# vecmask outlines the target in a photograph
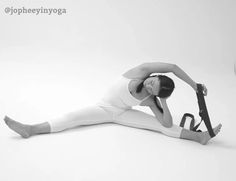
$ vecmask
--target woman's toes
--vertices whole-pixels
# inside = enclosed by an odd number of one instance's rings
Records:
[[[213,129],[213,130],[216,136],[218,133],[219,133],[222,126],[222,124],[220,124]]]
[[[9,119],[9,117],[5,116],[4,119],[5,122],[7,123]]]
[[[11,123],[11,121],[13,121],[10,117],[6,116],[5,115],[4,120],[7,125]]]

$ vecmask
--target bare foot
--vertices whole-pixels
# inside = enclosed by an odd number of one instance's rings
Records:
[[[6,124],[7,124],[9,128],[21,135],[23,138],[27,138],[31,136],[31,127],[29,125],[25,125],[13,120],[10,118],[6,116],[5,116],[4,120]]]
[[[204,131],[206,132],[202,132],[198,133],[200,134],[200,143],[204,145],[206,145],[211,138],[211,136],[210,136],[208,131]],[[216,135],[219,133],[222,126],[222,124],[220,124],[214,128],[213,131],[215,134]]]

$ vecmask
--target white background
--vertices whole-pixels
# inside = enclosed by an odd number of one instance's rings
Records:
[[[0,16],[0,117],[7,115],[26,124],[33,124],[49,120],[55,116],[61,115],[69,111],[97,102],[109,86],[116,78],[130,68],[144,62],[161,61],[176,64],[184,70],[197,82],[204,83],[207,87],[209,92],[206,100],[213,126],[223,123],[222,132],[206,146],[189,141],[171,138],[153,132],[109,124],[79,128],[57,134],[35,136],[29,139],[23,139],[9,129],[2,120],[0,124],[0,180],[8,181],[21,180],[81,180],[85,181],[100,180],[118,181],[123,180],[146,180],[150,181],[159,180],[223,180],[232,181],[236,179],[235,169],[236,163],[235,119],[236,77],[234,73],[234,65],[236,61],[236,15],[235,10],[236,4],[234,0],[112,0],[84,0],[75,1],[49,0],[19,1],[1,0],[0,5],[1,9]],[[180,119],[185,112],[192,112],[198,118],[198,107],[195,93],[192,88],[171,74],[168,74],[175,80],[176,88],[172,96],[168,101],[175,123],[179,124]],[[33,14],[9,15],[4,12],[4,8],[9,6],[15,8],[66,8],[66,14],[61,15]],[[149,112],[151,111],[138,107],[134,107]]]

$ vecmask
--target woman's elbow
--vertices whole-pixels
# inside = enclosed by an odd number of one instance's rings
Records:
[[[171,128],[173,125],[173,123],[166,123],[162,125],[167,128]]]
[[[171,67],[173,73],[177,71],[176,70],[178,69],[178,66],[175,64],[173,64],[171,65],[172,69]]]
[[[169,120],[166,120],[162,122],[162,126],[166,127],[167,128],[171,128],[173,126],[173,122],[171,117]]]

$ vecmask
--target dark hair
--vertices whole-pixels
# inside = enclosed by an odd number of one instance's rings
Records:
[[[160,90],[157,96],[161,98],[165,98],[170,96],[172,93],[175,87],[175,85],[172,79],[164,75],[153,75],[155,76],[150,76],[145,79],[152,77],[158,77],[160,81]],[[143,87],[143,82],[145,81],[143,81],[137,86],[136,93],[140,93]]]
[[[170,96],[172,93],[175,87],[175,85],[172,79],[164,75],[158,75],[157,77],[159,78],[160,82],[160,90],[157,96],[161,98],[165,98]]]
[[[157,96],[157,97],[164,98],[169,97],[172,93],[175,87],[174,81],[170,78],[164,75],[153,75],[155,76],[150,76],[146,78],[153,77],[158,77],[160,81],[160,90]],[[143,87],[143,82],[145,81],[142,82],[137,86],[136,93],[142,92],[141,91]],[[155,104],[161,113],[163,113],[163,110],[161,106],[157,104],[157,100],[156,99],[158,98],[154,97],[154,100]]]

